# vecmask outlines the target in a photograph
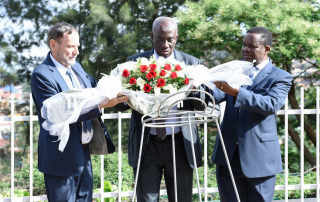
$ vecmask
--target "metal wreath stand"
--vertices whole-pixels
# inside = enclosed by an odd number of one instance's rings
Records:
[[[206,123],[210,122],[215,121],[217,126],[218,131],[222,146],[233,185],[238,202],[240,202],[240,200],[234,179],[225,146],[218,122],[218,116],[214,114],[214,107],[212,108],[211,112],[207,112],[207,107],[206,103],[202,100],[198,98],[193,97],[189,97],[175,101],[169,108],[167,112],[161,112],[160,110],[163,104],[169,99],[176,95],[181,93],[192,92],[199,92],[207,94],[211,99],[214,106],[215,102],[213,96],[205,91],[199,90],[186,90],[174,94],[165,99],[159,106],[157,114],[153,113],[147,114],[141,117],[142,126],[142,130],[140,147],[135,182],[134,190],[132,200],[134,202],[136,195],[136,191],[139,173],[144,136],[144,131],[145,127],[162,128],[171,127],[173,132],[175,127],[189,126],[191,138],[191,145],[195,170],[196,172],[199,200],[201,202],[201,196],[199,180],[196,159],[195,155],[193,138],[192,133],[192,129],[191,125]],[[174,110],[169,110],[180,102],[185,100],[197,100],[203,103],[205,107],[204,111],[196,111]],[[174,165],[174,181],[175,197],[175,201],[178,202],[177,197],[177,189],[176,170],[175,147],[175,141],[174,134],[172,134],[173,163]],[[185,116],[185,118],[188,118],[188,121],[181,121],[183,120],[172,122],[165,122],[167,120],[173,119],[177,119],[176,115],[177,116]],[[151,122],[154,121],[161,121],[159,120],[165,121],[163,122]],[[147,117],[152,117],[145,120],[143,120]]]

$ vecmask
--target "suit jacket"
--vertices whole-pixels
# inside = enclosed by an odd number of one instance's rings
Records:
[[[129,165],[135,168],[137,167],[138,157],[139,153],[142,130],[142,126],[141,119],[143,115],[133,109],[129,129],[129,140],[128,145]],[[192,125],[192,134],[194,145],[195,152],[196,156],[197,166],[198,167],[202,166],[202,149],[200,140],[198,134],[198,129],[196,125]],[[187,156],[191,167],[194,168],[194,164],[192,154],[191,142],[191,138],[189,126],[182,127],[183,138],[185,146]],[[200,61],[194,57],[180,51],[174,50],[175,59],[181,62],[184,61],[186,65],[195,65],[200,64]],[[183,101],[183,108],[179,108],[179,110],[184,110],[193,111],[194,109],[198,110],[202,110],[205,108],[201,102],[193,100]],[[152,50],[137,54],[128,58],[127,61],[136,61],[137,58],[140,57],[150,58],[154,53],[154,48]],[[143,155],[146,149],[147,143],[148,142],[150,127],[145,128],[144,136],[142,154]],[[121,103],[117,105],[116,104],[115,109],[119,111],[124,111],[130,108],[126,103]],[[193,94],[188,95],[190,96],[199,97],[199,95]],[[200,95],[203,100],[205,99],[204,95]]]
[[[207,87],[207,91],[212,94],[217,104],[226,100],[226,107],[223,120],[221,124],[221,130],[228,155],[229,160],[232,159],[236,146],[237,136],[238,138],[238,145],[242,170],[245,175],[249,178],[255,178],[269,176],[282,172],[282,168],[281,153],[278,139],[276,119],[277,112],[284,104],[292,83],[292,78],[290,74],[285,71],[273,66],[271,61],[261,70],[253,80],[253,84],[246,89],[241,86],[237,98],[230,96],[216,88],[213,91]],[[211,160],[215,163],[221,165],[226,165],[226,161],[221,145],[219,135],[217,137]]]
[[[43,63],[36,67],[33,71],[31,81],[32,95],[36,108],[40,126],[40,131],[38,143],[38,166],[40,171],[46,174],[60,176],[66,176],[77,175],[82,172],[86,162],[84,162],[84,153],[82,143],[82,126],[81,121],[83,121],[91,119],[94,132],[93,137],[89,145],[91,153],[99,153],[99,149],[101,153],[113,153],[115,148],[104,124],[100,117],[101,115],[98,108],[80,116],[77,122],[69,125],[70,129],[70,136],[64,151],[60,152],[58,149],[59,142],[57,136],[53,136],[47,131],[42,128],[42,124],[44,120],[41,115],[41,108],[45,100],[58,93],[68,90],[70,89],[51,59],[49,52]],[[96,80],[87,74],[82,68],[80,64],[77,61],[72,67],[75,72],[80,76],[87,88],[95,87],[97,84]]]

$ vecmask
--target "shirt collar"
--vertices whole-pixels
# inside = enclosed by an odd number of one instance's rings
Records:
[[[264,61],[263,62],[256,66],[259,70],[262,70],[266,65],[267,67],[267,65],[269,62],[270,58],[266,58],[268,59]]]
[[[171,62],[172,61],[175,59],[174,51],[169,57],[165,58],[166,60]],[[159,56],[155,50],[154,49],[154,53],[157,59],[159,59]]]
[[[66,74],[67,68],[56,60],[52,55],[52,53],[50,53],[50,56],[54,64],[57,68],[59,71],[64,71]],[[68,68],[71,68],[69,65]]]

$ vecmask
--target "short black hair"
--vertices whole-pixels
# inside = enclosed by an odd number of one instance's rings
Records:
[[[78,33],[78,31],[75,27],[68,23],[64,22],[60,22],[50,27],[50,28],[47,34],[47,45],[50,49],[50,40],[53,39],[57,41],[60,45],[61,40],[60,42],[61,39],[64,35],[66,33],[69,35],[73,33],[74,32]]]
[[[262,44],[266,46],[267,45],[269,45],[271,48],[272,42],[272,35],[271,33],[267,28],[258,26],[256,27],[251,28],[246,32],[248,33],[252,33],[261,34],[261,38],[260,39]]]

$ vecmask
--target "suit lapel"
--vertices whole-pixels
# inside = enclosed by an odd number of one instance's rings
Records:
[[[174,49],[174,53],[175,59],[179,61],[179,62],[183,62],[184,60],[183,56],[180,54],[180,52]]]
[[[145,57],[149,59],[154,53],[154,48],[150,50],[151,51],[146,52]]]
[[[266,78],[271,72],[272,68],[272,64],[271,60],[270,60],[266,67],[263,68],[257,75],[253,80],[253,84],[250,86],[248,86],[247,90],[252,90],[255,86]]]
[[[46,59],[48,67],[52,73],[52,79],[53,77],[56,81],[58,86],[60,86],[61,90],[64,91],[69,90],[69,88],[67,84],[62,76],[54,64],[50,56],[51,52],[49,52]]]
[[[77,65],[77,63],[72,66],[72,67],[75,72],[79,75],[84,83],[86,88],[90,88],[92,87],[89,79],[88,76],[83,70],[80,66],[81,65]]]

